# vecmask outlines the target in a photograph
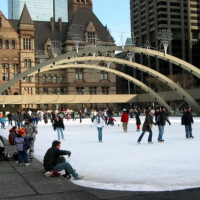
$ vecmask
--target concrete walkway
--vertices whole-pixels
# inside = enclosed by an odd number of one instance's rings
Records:
[[[58,200],[56,199],[63,200],[117,200],[200,200],[200,188],[181,191],[165,192],[126,192],[112,191],[93,189],[82,187],[75,185],[65,178],[61,177],[51,178],[44,177],[44,172],[42,164],[38,160],[34,159],[30,166],[19,166],[13,161],[0,161],[0,200],[4,199],[23,200]],[[6,140],[6,152],[12,152],[16,151],[16,147],[8,145]]]

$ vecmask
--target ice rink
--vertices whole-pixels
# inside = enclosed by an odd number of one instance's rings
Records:
[[[137,144],[137,140],[142,131],[136,133],[135,119],[130,119],[127,133],[123,133],[120,118],[116,118],[115,126],[108,126],[103,129],[103,143],[98,142],[97,132],[96,128],[92,126],[90,119],[84,119],[81,125],[78,119],[74,122],[65,120],[65,129],[64,133],[65,139],[61,145],[62,149],[72,151],[71,158],[65,157],[76,170],[79,174],[84,176],[84,179],[80,181],[72,181],[76,184],[89,187],[116,190],[141,191],[161,191],[200,187],[200,118],[194,118],[195,122],[193,126],[193,131],[194,139],[186,139],[184,126],[181,126],[181,117],[170,117],[171,127],[167,124],[165,127],[164,137],[165,143],[157,143],[158,131],[158,127],[153,126],[153,144],[148,144],[147,140],[148,132],[144,137],[141,144]],[[40,122],[38,126],[38,133],[35,145],[35,157],[42,162],[45,152],[51,145],[52,141],[57,139],[57,134],[53,129],[50,122],[47,124]],[[1,130],[1,135],[7,138],[8,132],[10,125],[5,130]],[[141,117],[142,123],[145,117]]]

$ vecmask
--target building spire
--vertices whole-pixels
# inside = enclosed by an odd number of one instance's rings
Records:
[[[30,15],[28,9],[26,5],[26,4],[25,2],[24,6],[19,22],[19,24],[32,24],[33,25],[34,24]]]

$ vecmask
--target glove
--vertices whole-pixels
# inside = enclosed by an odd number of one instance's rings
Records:
[[[69,158],[71,155],[71,151],[68,155]]]

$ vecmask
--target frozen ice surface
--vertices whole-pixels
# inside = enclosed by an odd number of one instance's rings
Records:
[[[137,144],[137,140],[142,131],[136,133],[135,119],[130,119],[127,133],[123,133],[120,118],[116,118],[117,121],[114,126],[108,126],[103,129],[103,143],[98,143],[97,131],[95,127],[91,127],[92,124],[90,119],[84,119],[81,125],[78,119],[74,122],[65,120],[65,132],[64,130],[65,140],[61,143],[61,148],[72,152],[71,158],[65,157],[76,170],[79,174],[84,176],[84,179],[80,181],[72,181],[76,184],[89,187],[96,188],[115,190],[142,191],[157,191],[176,190],[190,188],[200,187],[200,118],[194,118],[195,122],[193,126],[193,131],[194,139],[186,139],[184,126],[181,126],[181,117],[170,117],[171,127],[167,123],[165,127],[164,137],[165,143],[157,143],[158,131],[158,127],[153,126],[153,144],[147,144],[148,132],[143,138],[141,144]],[[43,161],[43,157],[46,151],[51,145],[53,140],[57,140],[57,134],[53,129],[50,122],[47,125],[40,121],[38,128],[39,132],[36,139],[35,148],[35,155],[38,160]],[[7,138],[9,126],[8,128],[0,133]],[[141,117],[142,123],[145,117]]]

